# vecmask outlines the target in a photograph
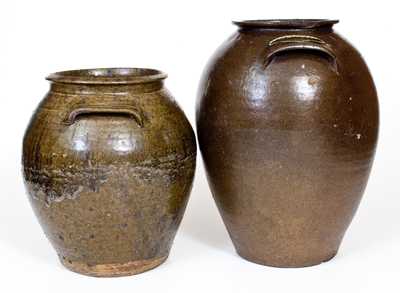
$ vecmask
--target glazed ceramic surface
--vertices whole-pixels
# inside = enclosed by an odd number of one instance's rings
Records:
[[[150,69],[118,68],[68,71],[50,75],[51,88],[35,112],[26,132],[23,144],[23,173],[32,206],[48,238],[56,250],[63,264],[73,271],[94,276],[117,276],[135,274],[152,268],[162,263],[167,257],[186,206],[191,187],[195,169],[196,147],[194,133],[187,119],[163,85],[164,73]]]
[[[213,195],[237,251],[242,257],[260,264],[282,267],[298,267],[314,265],[330,259],[336,254],[344,234],[356,211],[368,180],[377,142],[378,128],[378,101],[373,81],[366,65],[357,50],[333,30],[332,26],[338,21],[322,20],[257,20],[234,23],[240,28],[218,50],[206,69],[200,85],[197,113],[198,138]]]

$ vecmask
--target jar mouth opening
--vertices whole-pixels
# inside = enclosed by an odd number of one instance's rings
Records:
[[[58,83],[77,84],[129,84],[146,83],[165,79],[168,75],[156,69],[142,68],[95,68],[91,69],[83,69],[63,71],[53,73],[46,77],[47,80]]]
[[[264,20],[253,20],[233,21],[233,23],[241,28],[255,28],[276,29],[309,29],[325,27],[331,27],[335,24],[339,22],[339,20],[321,19],[268,19]]]

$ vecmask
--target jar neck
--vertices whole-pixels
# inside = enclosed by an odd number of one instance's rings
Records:
[[[293,28],[273,28],[253,27],[244,27],[238,29],[238,32],[245,32],[243,33],[250,32],[258,32],[256,33],[262,32],[266,32],[270,33],[271,32],[279,34],[280,33],[302,33],[300,32],[309,33],[315,33],[313,32],[320,33],[330,33],[334,32],[332,27],[328,27],[308,28],[301,28],[297,29]]]
[[[131,93],[134,94],[144,93],[148,93],[158,91],[162,89],[164,84],[163,80],[157,80],[152,82],[129,84],[83,84],[69,83],[51,82],[50,89],[51,92],[67,94],[77,94],[81,95],[90,94],[110,94],[119,95]]]
[[[333,32],[332,26],[338,22],[337,20],[319,19],[270,19],[268,20],[254,20],[234,21],[233,23],[239,27],[239,31],[242,32],[254,31],[258,32],[263,31],[280,33],[293,32]]]

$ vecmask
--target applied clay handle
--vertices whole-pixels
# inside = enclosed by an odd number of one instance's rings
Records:
[[[310,50],[319,52],[328,59],[333,68],[336,73],[338,73],[337,57],[327,43],[320,39],[316,37],[304,35],[288,35],[276,38],[270,41],[267,46],[267,51],[265,57],[264,65],[268,66],[276,55],[280,53],[297,50]]]
[[[112,106],[108,105],[104,106],[100,105],[85,105],[83,106],[74,106],[69,110],[67,111],[63,120],[64,124],[68,125],[72,125],[76,121],[77,117],[81,115],[94,114],[123,114],[132,117],[140,127],[143,127],[143,117],[142,113],[138,108],[131,105],[120,105]]]

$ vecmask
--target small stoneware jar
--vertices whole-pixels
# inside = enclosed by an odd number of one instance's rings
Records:
[[[57,252],[62,263],[72,271],[93,276],[119,276],[136,274],[154,268],[166,260],[175,235],[182,218],[191,188],[195,169],[196,149],[194,133],[187,119],[163,84],[166,75],[156,70],[133,68],[111,68],[67,71],[51,74],[47,79],[51,81],[51,88],[34,114],[26,131],[23,143],[23,173],[31,204],[48,238]]]
[[[378,99],[372,78],[364,61],[354,47],[331,28],[337,20],[300,20],[259,20],[235,22],[239,29],[221,46],[208,65],[200,85],[197,112],[197,126],[199,143],[212,192],[236,249],[242,257],[260,264],[282,267],[298,267],[314,265],[331,259],[337,252],[344,234],[356,211],[365,188],[373,161],[378,133]]]

